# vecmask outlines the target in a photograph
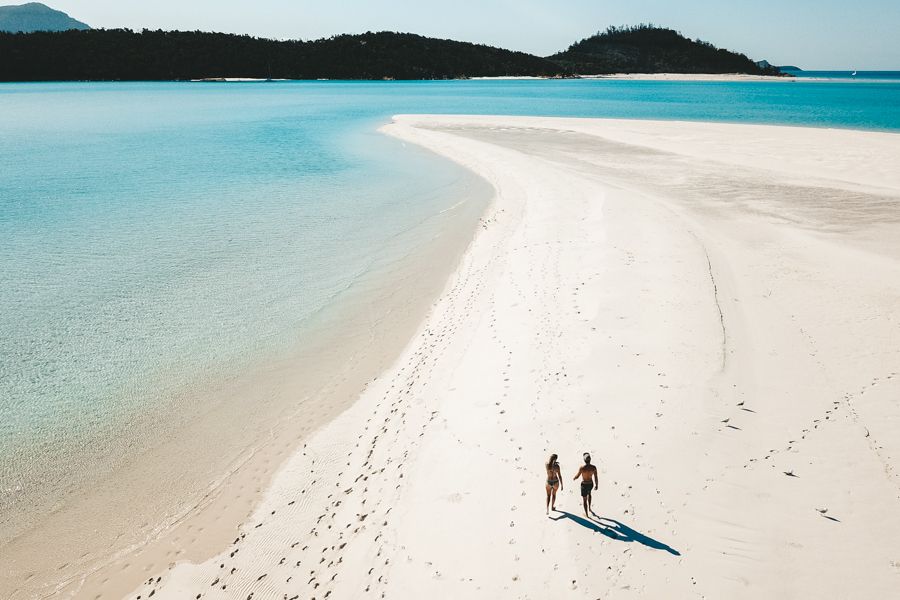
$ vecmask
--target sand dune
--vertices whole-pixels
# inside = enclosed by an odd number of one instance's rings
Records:
[[[152,577],[131,597],[206,598],[888,598],[900,589],[900,254],[899,135],[757,126],[533,118],[404,116],[384,131],[460,162],[493,183],[498,193],[457,271],[397,363],[370,384],[356,405],[314,435],[284,466],[227,551],[203,564],[182,563]],[[585,450],[592,451],[601,473],[592,516],[583,516],[573,476]],[[545,517],[542,463],[552,451],[560,455],[565,484],[556,511]]]

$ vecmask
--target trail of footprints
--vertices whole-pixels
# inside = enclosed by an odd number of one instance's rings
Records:
[[[900,500],[900,480],[892,462],[892,457],[886,455],[884,446],[876,440],[862,422],[858,413],[854,406],[854,402],[880,383],[890,381],[897,377],[900,373],[891,372],[880,378],[875,378],[855,393],[845,392],[839,400],[831,400],[831,406],[810,420],[807,425],[780,446],[770,449],[762,454],[748,458],[742,465],[743,470],[750,468],[757,464],[767,464],[779,475],[794,478],[802,478],[802,471],[787,458],[777,466],[779,456],[785,453],[795,451],[806,439],[821,430],[820,428],[835,422],[841,409],[845,408],[846,417],[859,427],[860,431],[864,431],[868,445],[882,465],[886,476],[897,489],[897,499]],[[819,367],[823,377],[827,377],[829,371],[826,365],[818,355],[815,340],[804,328],[798,326],[798,331],[809,347],[808,354]],[[756,410],[745,405],[743,400],[734,405],[741,413],[734,412],[720,422],[723,427],[739,432],[743,429],[732,422],[738,414],[755,414]],[[839,521],[832,515],[828,515],[827,509],[817,508],[818,513],[830,521]],[[702,490],[708,490],[709,482],[725,480],[718,476],[708,479]]]
[[[783,461],[780,466],[776,466],[777,457],[783,453],[794,451],[810,436],[814,435],[822,427],[835,422],[842,408],[849,419],[863,431],[869,447],[882,465],[886,476],[897,489],[897,499],[900,500],[900,482],[892,461],[892,457],[886,455],[885,447],[874,438],[862,422],[854,405],[855,400],[865,395],[867,391],[883,382],[892,380],[900,375],[896,372],[891,372],[883,377],[874,379],[855,393],[845,392],[839,400],[832,400],[831,406],[809,421],[807,425],[780,446],[769,450],[762,454],[750,458],[741,465],[745,469],[752,467],[755,463],[768,465],[784,476],[796,478],[802,477],[802,472],[787,460]],[[742,400],[735,406],[741,410],[750,413],[755,413],[755,410],[746,407]],[[826,515],[826,511],[819,510],[820,514],[833,521],[838,520],[834,517]],[[733,417],[728,417],[721,422],[727,426]],[[740,430],[737,426],[732,429]]]
[[[337,480],[310,529],[295,531],[297,537],[275,557],[273,545],[258,536],[268,536],[266,519],[247,527],[235,538],[216,575],[187,596],[196,600],[207,598],[272,598],[290,600],[331,598],[340,582],[343,557],[355,542],[370,545],[371,563],[361,592],[374,598],[385,598],[391,556],[398,556],[397,548],[389,540],[392,508],[377,499],[386,498],[391,505],[405,482],[399,467],[440,413],[429,408],[423,394],[423,374],[438,363],[462,320],[471,313],[484,285],[485,275],[492,265],[480,269],[472,267],[461,269],[458,281],[441,300],[443,319],[422,332],[418,349],[394,376],[337,476]],[[247,572],[234,561],[249,542],[267,550],[272,559],[271,567]],[[154,597],[161,588],[164,576],[148,580],[134,597],[138,600]],[[310,456],[311,486],[324,485],[325,474],[314,456]],[[316,542],[322,531],[338,532],[336,544],[323,544]],[[303,501],[308,489],[302,489],[284,508],[290,509]],[[314,507],[304,504],[295,521],[301,521]],[[486,218],[481,225],[488,227],[496,222],[496,218]],[[379,493],[369,495],[370,486]],[[388,495],[385,486],[394,486]]]

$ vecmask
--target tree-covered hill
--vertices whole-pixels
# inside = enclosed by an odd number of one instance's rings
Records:
[[[742,55],[686,38],[672,30],[643,25],[632,28],[613,28],[572,45],[567,51],[545,58],[478,44],[423,37],[415,34],[386,32],[345,35],[311,41],[279,41],[240,35],[202,32],[105,30],[17,33],[0,33],[0,81],[95,80],[182,80],[208,78],[335,79],[443,79],[485,76],[572,76],[623,72],[722,73],[777,74],[777,68],[763,68]]]
[[[277,41],[246,36],[221,33],[111,30],[0,34],[0,81],[69,80],[178,80],[225,77],[242,78],[331,79],[440,79],[482,76],[556,75],[562,71],[559,65],[539,57],[477,44],[429,38],[412,34],[386,32],[339,36],[313,41]]]
[[[568,72],[584,75],[620,73],[738,73],[768,75],[778,75],[776,68],[765,69],[759,66],[745,55],[718,48],[709,43],[698,40],[690,40],[674,30],[647,25],[632,27],[611,27],[603,32],[575,43],[565,51],[548,57]]]

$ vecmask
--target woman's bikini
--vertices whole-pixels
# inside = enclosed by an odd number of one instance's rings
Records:
[[[559,484],[559,479],[556,471],[558,467],[558,463],[554,463],[547,467],[547,485],[550,487],[554,487]]]

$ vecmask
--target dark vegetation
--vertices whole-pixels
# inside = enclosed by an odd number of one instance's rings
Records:
[[[575,43],[565,51],[548,57],[569,72],[584,74],[636,73],[739,73],[765,75],[779,75],[778,69],[760,67],[745,55],[718,48],[711,44],[700,40],[690,40],[674,30],[644,24],[633,27],[610,27],[605,31]]]
[[[226,77],[303,79],[440,79],[481,76],[524,75],[553,75],[561,71],[558,66],[543,58],[482,45],[388,32],[338,36],[314,41],[277,41],[246,36],[221,33],[111,30],[0,34],[0,80],[175,80]]]
[[[277,41],[242,35],[196,32],[106,30],[18,33],[0,33],[0,81],[97,80],[182,80],[208,78],[335,79],[444,79],[483,76],[567,76],[618,72],[745,73],[767,73],[747,57],[687,39],[672,30],[641,26],[634,28],[616,28],[574,44],[568,50],[548,58],[476,44],[429,38],[412,34],[386,32],[336,36],[314,41]]]

